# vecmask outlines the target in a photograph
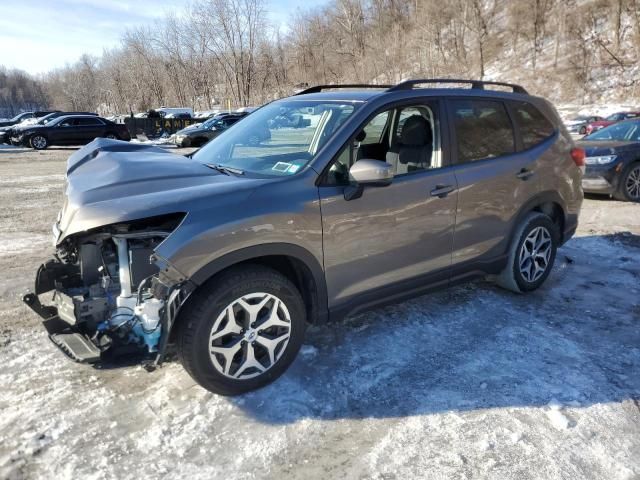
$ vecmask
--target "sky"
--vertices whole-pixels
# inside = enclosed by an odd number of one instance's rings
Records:
[[[100,56],[104,49],[116,46],[127,28],[156,22],[166,13],[174,11],[179,13],[189,1],[185,0],[4,0],[0,9],[0,64],[8,68],[18,68],[36,75],[74,62],[84,53]],[[290,15],[298,9],[305,10],[316,5],[325,3],[329,0],[266,0],[266,7],[273,24],[284,26]]]

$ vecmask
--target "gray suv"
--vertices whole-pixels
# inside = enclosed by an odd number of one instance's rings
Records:
[[[511,291],[526,292],[538,288],[551,272],[557,248],[575,233],[583,195],[580,187],[585,153],[575,146],[553,107],[544,99],[529,95],[521,86],[475,80],[409,80],[393,86],[344,85],[312,88],[264,106],[191,155],[177,156],[158,148],[98,138],[68,158],[65,202],[54,226],[55,257],[38,269],[34,292],[23,300],[43,318],[51,340],[74,360],[101,365],[138,359],[152,369],[173,349],[190,375],[205,388],[225,396],[257,389],[276,379],[291,364],[302,344],[306,327],[480,277],[490,277]],[[299,115],[305,120],[303,128],[269,128],[280,115]],[[248,139],[267,128],[270,136],[257,143]],[[53,291],[50,305],[42,305],[40,295]]]

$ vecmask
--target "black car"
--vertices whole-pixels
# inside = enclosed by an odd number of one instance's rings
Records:
[[[175,140],[176,145],[180,147],[200,147],[215,137],[246,116],[246,114],[219,114],[200,124],[193,125],[181,130],[176,133]]]
[[[4,127],[8,126],[15,125],[25,120],[33,118],[38,118],[43,117],[49,114],[58,111],[38,111],[34,112],[33,111],[29,112],[24,112],[17,115],[9,120],[3,121],[0,122],[0,127]]]
[[[35,123],[31,123],[27,125],[17,124],[16,125],[0,127],[0,143],[11,143],[10,138],[17,136],[18,132],[23,129],[28,128],[34,125],[45,125],[54,119],[61,116],[74,115],[78,115],[97,116],[97,113],[87,112],[68,112],[56,111],[41,117]]]
[[[582,181],[583,191],[592,193],[608,194],[620,200],[640,202],[640,119],[631,119],[614,124],[597,131],[579,141],[578,145],[584,149],[586,154],[586,171]]]
[[[31,125],[23,129],[17,130],[11,138],[12,143],[16,145],[30,146],[36,149],[44,149],[51,145],[83,145],[98,137],[126,140],[130,140],[130,135],[125,125],[115,123],[103,118],[92,115],[65,115],[57,118],[43,125]]]

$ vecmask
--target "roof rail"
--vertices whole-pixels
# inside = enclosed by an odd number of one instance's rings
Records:
[[[491,85],[502,86],[512,88],[513,93],[527,94],[528,93],[522,86],[514,84],[502,82],[475,80],[439,78],[441,79],[415,79],[403,81],[392,87],[387,91],[397,91],[413,89],[416,85],[438,83],[471,84],[471,88],[474,89],[484,90],[485,85]]]
[[[318,93],[324,90],[335,89],[361,88],[384,89],[390,89],[394,87],[391,85],[382,85],[360,84],[337,84],[335,85],[319,85],[307,88],[296,93],[295,95],[301,95],[313,93]]]

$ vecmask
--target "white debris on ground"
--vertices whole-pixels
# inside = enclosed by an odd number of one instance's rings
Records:
[[[554,271],[544,287],[530,295],[513,295],[481,281],[354,317],[341,324],[311,328],[297,360],[279,381],[257,392],[234,398],[216,396],[197,386],[177,363],[171,362],[151,374],[137,366],[99,370],[69,362],[48,339],[36,316],[20,303],[20,295],[32,282],[36,267],[51,251],[44,241],[58,206],[52,193],[38,190],[47,185],[46,174],[60,175],[67,155],[31,152],[14,156],[0,155],[1,200],[8,214],[0,212],[0,245],[12,255],[0,255],[0,338],[0,478],[112,479],[315,478],[545,479],[638,479],[640,472],[640,206],[602,199],[586,199],[579,234],[559,251]]]

